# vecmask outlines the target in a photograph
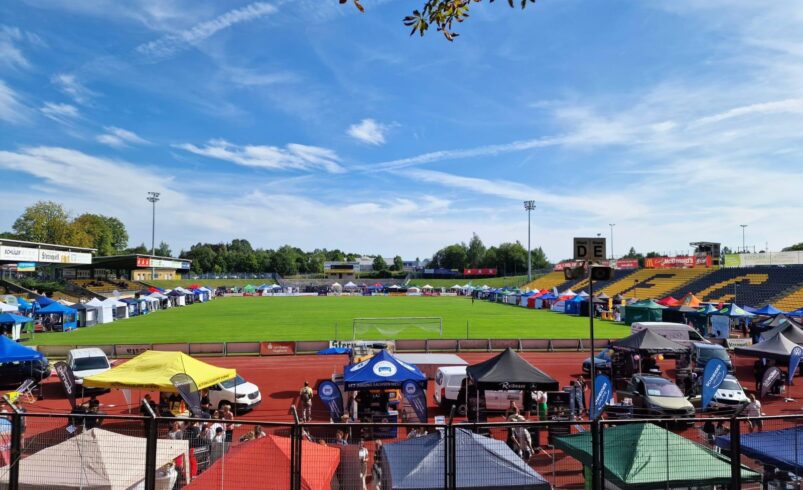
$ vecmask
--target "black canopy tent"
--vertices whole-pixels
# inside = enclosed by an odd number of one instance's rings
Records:
[[[751,346],[739,347],[734,348],[737,354],[753,357],[772,359],[779,361],[787,361],[793,349],[797,347],[797,344],[788,339],[783,333],[778,333],[767,340]]]
[[[476,390],[476,400],[477,414],[479,410],[480,395],[484,395],[485,390],[523,390],[525,410],[530,410],[531,399],[529,395],[532,390],[555,391],[559,390],[559,382],[525,360],[511,348],[507,349],[498,355],[483,362],[468,367],[466,371],[468,384]],[[473,405],[467,402],[467,406],[471,407]]]
[[[691,313],[696,313],[698,309],[683,305],[676,307],[672,307],[662,310],[662,322],[681,323],[687,324]]]
[[[790,341],[799,345],[803,343],[803,329],[799,328],[796,324],[790,323],[787,323],[777,326],[766,332],[762,333],[760,338],[763,340],[767,340],[779,334],[783,334]]]
[[[779,314],[774,317],[763,321],[758,325],[762,329],[771,329],[780,326],[789,324],[793,324],[799,328],[803,328],[803,324],[798,321],[783,314]]]
[[[652,330],[646,328],[636,333],[612,343],[611,347],[616,350],[630,351],[642,354],[663,354],[682,353],[686,351],[686,347],[653,332]]]

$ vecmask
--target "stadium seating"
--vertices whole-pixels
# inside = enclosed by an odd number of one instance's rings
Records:
[[[688,269],[640,269],[614,281],[601,290],[606,294],[612,297],[618,294],[628,297],[636,297],[640,299],[653,298],[661,298],[673,291],[685,288],[685,285],[712,272],[712,269],[700,268],[692,268]]]
[[[95,279],[76,279],[69,281],[73,284],[77,286],[88,290],[98,294],[109,294],[116,290],[119,291],[136,291],[147,288],[139,282],[122,280],[111,281],[104,279]]]
[[[553,271],[535,279],[529,283],[528,283],[522,288],[531,290],[538,289],[540,290],[545,289],[551,290],[552,288],[560,286],[567,282],[562,271]]]
[[[799,308],[803,307],[803,287],[801,287],[796,289],[792,292],[784,296],[772,304],[777,308],[781,309],[783,311],[793,311]]]
[[[686,285],[669,292],[675,296],[683,295],[688,292],[692,292],[704,301],[717,302],[729,302],[734,301],[738,304],[754,307],[761,307],[793,292],[803,286],[803,267],[799,266],[756,266],[747,268],[721,268]]]
[[[595,281],[594,286],[595,295],[600,291],[602,291],[610,285],[618,281],[623,280],[637,271],[635,270],[623,270],[614,270],[612,279],[608,281]],[[565,288],[570,288],[577,293],[584,291],[588,292],[589,286],[587,277],[578,281],[574,281],[571,285],[567,284]]]

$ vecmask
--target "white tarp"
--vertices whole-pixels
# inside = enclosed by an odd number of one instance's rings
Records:
[[[15,306],[6,304],[7,303],[0,302],[0,313],[11,312],[17,312],[19,307]]]

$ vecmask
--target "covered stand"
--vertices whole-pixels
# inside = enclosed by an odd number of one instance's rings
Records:
[[[456,466],[456,488],[470,489],[474,490],[509,489],[547,490],[551,488],[548,482],[530,467],[502,441],[476,434],[458,427],[455,432]],[[385,445],[383,449],[384,453],[382,477],[382,488],[389,490],[424,490],[444,488],[445,474],[446,441],[439,431],[423,437]]]
[[[776,308],[773,305],[769,304],[761,308],[751,312],[756,315],[767,316],[774,316],[783,313],[782,311]]]
[[[630,325],[635,322],[661,321],[662,317],[662,310],[666,308],[652,300],[644,300],[636,302],[625,307],[624,312],[624,323]]]
[[[225,459],[219,459],[187,487],[194,490],[237,490],[251,488],[258,485],[275,490],[290,490],[291,452],[291,439],[268,434],[266,437],[235,446],[226,454]],[[336,472],[340,463],[341,451],[336,447],[328,447],[302,440],[300,448],[304,463],[301,467],[301,490],[327,490],[338,488],[336,480]],[[256,461],[269,462],[270,475],[253,472]]]
[[[530,394],[533,390],[548,391],[557,391],[559,387],[559,382],[525,360],[511,348],[507,349],[498,355],[488,360],[468,367],[466,371],[469,388],[466,393],[470,419],[476,419],[481,414],[480,407],[480,402],[486,390],[524,390],[524,410],[532,410],[532,401]],[[476,400],[469,400],[473,396]]]
[[[32,489],[66,489],[73,488],[85,490],[124,490],[133,488],[142,483],[145,478],[145,457],[147,440],[142,437],[133,437],[97,428],[93,428],[76,436],[27,456],[20,466],[19,483],[20,488]],[[159,468],[174,461],[177,457],[188,456],[189,442],[184,440],[157,439],[155,467]],[[7,488],[9,475],[8,467],[0,468],[0,488]],[[161,488],[173,487],[169,484]],[[171,481],[175,483],[175,475]]]
[[[782,333],[781,332],[762,342],[749,346],[737,346],[734,351],[738,354],[753,357],[771,359],[778,361],[787,361],[792,352],[798,345],[790,340]]]
[[[762,329],[772,329],[776,327],[788,324],[793,324],[799,328],[803,328],[803,324],[802,324],[797,320],[784,314],[779,314],[772,318],[767,319],[759,323],[759,327]]]
[[[765,341],[779,334],[783,334],[787,339],[796,344],[803,345],[803,329],[792,323],[787,323],[773,328],[770,330],[761,334],[760,340]]]
[[[117,320],[124,319],[129,317],[129,305],[126,303],[118,300],[114,298],[107,298],[101,302],[106,306],[111,308],[114,319]]]
[[[745,434],[741,434],[739,439],[741,453],[748,458],[755,459],[769,466],[796,474],[803,474],[803,427],[796,426],[791,428]],[[730,450],[731,440],[729,434],[716,437],[715,444],[722,449]]]
[[[42,318],[43,324],[46,329],[57,331],[70,331],[77,328],[77,312],[74,308],[68,307],[57,302],[53,302],[48,305],[36,311],[35,315]]]
[[[603,430],[605,488],[630,489],[665,489],[712,488],[717,485],[728,485],[731,480],[731,460],[697,443],[652,424],[626,424],[608,428]],[[579,434],[557,437],[554,446],[588,467],[592,467],[592,447],[591,432],[587,431]],[[743,483],[761,481],[761,475],[742,465],[741,476]]]
[[[12,313],[0,313],[0,327],[2,327],[1,333],[5,333],[6,327],[10,329],[9,333],[12,340],[16,341],[20,339],[23,324],[30,324],[33,322],[33,318]]]
[[[114,314],[113,307],[109,304],[96,298],[95,297],[84,305],[96,308],[96,319],[98,324],[111,323],[114,319]]]
[[[79,303],[72,306],[77,312],[77,319],[78,327],[86,327],[96,325],[98,322],[98,308],[92,305],[82,304]]]
[[[629,353],[629,358],[622,359],[618,355],[611,366],[618,367],[614,380],[615,384],[623,376],[627,378],[636,371],[635,364],[637,364],[638,372],[646,371],[653,372],[657,370],[657,364],[653,361],[651,356],[657,354],[681,354],[687,351],[686,347],[655,333],[651,330],[646,328],[625,338],[612,343],[611,347],[617,353]]]

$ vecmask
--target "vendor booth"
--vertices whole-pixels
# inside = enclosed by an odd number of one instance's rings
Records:
[[[41,489],[121,490],[132,489],[143,484],[145,473],[146,438],[133,437],[97,428],[93,428],[58,444],[47,447],[26,457],[19,470],[19,487],[32,490]],[[189,453],[189,442],[184,440],[157,439],[155,467],[158,469]],[[157,488],[172,488],[178,476],[174,470],[163,476],[157,473]],[[0,487],[6,488],[9,476],[8,467],[0,468]]]
[[[644,329],[625,338],[612,343],[613,354],[611,364],[611,377],[617,390],[623,388],[632,375],[637,373],[662,374],[654,356],[661,356],[665,354],[675,356],[678,361],[686,362],[686,356],[681,355],[687,352],[687,347],[659,335],[649,329]],[[678,377],[681,373],[679,369]]]
[[[630,325],[635,322],[641,322],[662,321],[662,311],[666,308],[652,300],[644,300],[630,304],[624,308],[624,323]]]
[[[355,408],[353,403],[348,405],[353,417],[361,421],[395,423],[399,420],[400,408],[402,412],[402,421],[427,423],[426,396],[426,388],[427,378],[416,366],[408,364],[398,359],[386,350],[382,350],[371,358],[356,364],[346,366],[343,377],[344,391],[351,392],[349,399],[357,402]],[[396,427],[375,428],[375,435],[381,437],[396,437]],[[401,408],[401,396],[405,398],[409,410]]]
[[[180,307],[186,305],[186,296],[181,292],[176,290],[172,290],[167,294],[171,301],[172,306]],[[245,293],[246,295],[249,293]]]
[[[187,488],[194,490],[238,490],[261,487],[276,490],[290,490],[291,456],[291,442],[289,438],[271,435],[235,446],[225,455],[225,460],[220,459],[197,477]],[[329,447],[302,440],[300,450],[304,458],[301,467],[301,490],[330,490],[338,487],[336,474],[341,458],[341,450],[336,447]],[[256,462],[269,462],[257,472],[254,471]]]
[[[760,340],[763,341],[767,340],[779,334],[783,334],[787,339],[796,344],[803,345],[803,329],[792,323],[787,323],[775,327],[765,332],[760,335]]]
[[[803,474],[803,427],[796,426],[785,429],[744,434],[740,435],[739,444],[742,455],[760,462],[764,465],[764,481],[771,485],[767,488],[797,488],[798,484],[791,476]],[[716,446],[725,450],[729,450],[731,446],[731,439],[729,435],[722,435],[715,438]],[[787,483],[793,486],[786,486]]]
[[[713,489],[718,486],[727,486],[731,481],[731,460],[697,443],[652,424],[635,423],[606,428],[602,432],[602,443],[604,447],[604,488],[620,490],[639,489]],[[592,447],[591,432],[587,431],[579,434],[557,437],[554,445],[589,469],[592,465]],[[761,475],[742,465],[741,476],[743,483],[760,482]]]
[[[129,317],[129,305],[125,303],[114,298],[108,298],[102,301],[103,304],[111,308],[114,320],[118,320],[125,319]]]
[[[783,313],[782,311],[776,308],[773,305],[769,304],[762,308],[753,310],[752,313],[756,315],[767,316],[774,316]]]
[[[12,313],[0,313],[0,334],[8,335],[11,339],[15,341],[19,340],[22,332],[23,325],[29,325],[29,331],[33,332],[33,318]]]
[[[759,323],[758,325],[760,329],[765,330],[772,329],[776,327],[788,324],[793,324],[799,328],[803,328],[803,324],[802,324],[797,320],[784,314],[779,314],[772,318],[767,319]]]
[[[662,311],[662,320],[663,322],[688,324],[691,316],[695,316],[697,309],[689,306],[677,306],[673,307],[668,307]],[[701,331],[703,329],[697,329]]]
[[[485,392],[493,390],[523,390],[523,410],[527,411],[534,410],[531,394],[532,390],[547,391],[557,391],[560,383],[525,360],[510,348],[509,348],[489,360],[468,367],[466,371],[467,377],[466,402],[468,409],[469,420],[482,421],[486,419],[485,408]]]
[[[77,312],[77,322],[79,328],[96,325],[98,322],[98,309],[97,307],[85,304],[78,303],[72,306]]]
[[[488,490],[493,489],[549,490],[551,486],[543,477],[536,472],[502,441],[476,434],[458,427],[455,431],[455,446],[458,452],[455,469],[456,489]],[[383,450],[381,489],[386,490],[432,490],[444,488],[445,477],[446,441],[440,431],[418,438],[384,445]]]
[[[49,331],[65,332],[77,329],[77,312],[74,308],[68,307],[57,302],[53,302],[48,305],[36,311],[35,316],[40,318],[44,328]]]
[[[96,298],[94,298],[85,304],[89,306],[96,308],[97,319],[97,323],[100,324],[110,323],[114,321],[114,317],[113,306],[100,300]]]
[[[580,315],[581,311],[581,303],[588,303],[588,298],[580,295],[576,295],[571,299],[567,300],[565,304],[565,314]]]

